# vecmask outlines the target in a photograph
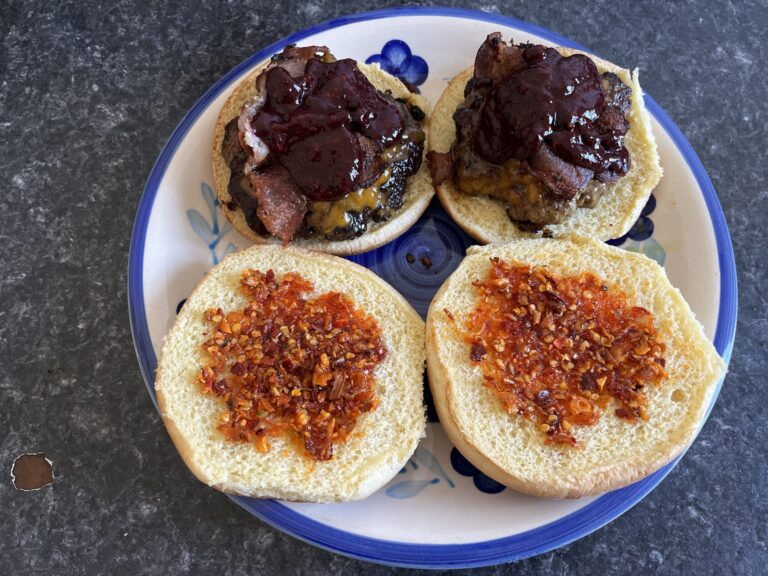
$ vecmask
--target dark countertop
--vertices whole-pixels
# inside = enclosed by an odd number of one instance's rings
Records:
[[[187,471],[171,443],[145,389],[132,347],[126,300],[126,269],[132,221],[146,177],[168,136],[190,106],[220,76],[256,50],[299,28],[342,14],[400,4],[395,2],[309,0],[248,3],[139,2],[16,2],[0,4],[0,164],[3,176],[0,286],[0,468],[5,479],[0,484],[0,574],[139,574],[198,573],[381,574],[397,572],[331,554],[288,537],[248,515],[219,493],[201,486]],[[768,410],[764,395],[768,341],[768,271],[763,254],[768,203],[768,170],[762,157],[768,137],[768,44],[765,40],[767,7],[713,1],[680,3],[616,1],[467,3],[461,5],[518,17],[566,35],[614,61],[635,64],[642,69],[643,85],[688,136],[717,188],[734,242],[740,281],[740,313],[736,345],[727,380],[709,421],[683,461],[653,493],[623,516],[591,536],[547,555],[477,573],[754,574],[764,571],[768,558],[768,461],[764,433]],[[57,478],[53,486],[32,494],[15,491],[8,475],[13,459],[24,451],[44,451],[54,462]]]

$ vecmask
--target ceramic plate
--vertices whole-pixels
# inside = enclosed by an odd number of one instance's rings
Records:
[[[134,340],[141,368],[152,398],[156,361],[162,341],[182,303],[207,270],[228,253],[250,245],[223,218],[211,187],[210,141],[218,111],[240,78],[289,43],[327,45],[338,56],[379,62],[382,67],[418,86],[433,105],[450,78],[473,62],[475,52],[488,33],[500,30],[506,39],[584,48],[545,29],[497,15],[438,8],[405,8],[341,18],[301,31],[256,53],[215,84],[185,116],[160,155],[141,198],[130,247],[129,302]],[[514,493],[480,473],[451,446],[432,412],[428,433],[411,460],[389,484],[363,502],[340,504],[300,504],[235,497],[234,501],[259,518],[296,537],[332,551],[377,563],[432,568],[480,566],[515,560],[557,548],[591,532],[620,515],[649,493],[676,464],[672,463],[638,483],[603,496],[578,500],[543,500]],[[731,243],[716,193],[687,140],[653,100],[646,96],[665,176],[629,235],[612,242],[623,248],[644,253],[664,265],[673,284],[681,290],[725,361],[730,357],[736,318],[736,277]],[[437,287],[458,264],[471,241],[434,201],[420,221],[401,237],[380,249],[351,258],[376,272],[403,293],[423,316]],[[433,262],[430,268],[421,263],[424,255]]]

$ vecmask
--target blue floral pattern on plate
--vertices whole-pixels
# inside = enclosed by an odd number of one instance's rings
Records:
[[[451,451],[450,458],[452,467],[460,474],[464,476],[472,477],[475,487],[482,492],[489,494],[496,494],[504,491],[506,487],[492,479],[480,471],[471,463],[454,447]]]
[[[186,214],[190,224],[195,232],[207,245],[211,253],[213,266],[215,265],[222,259],[229,254],[236,251],[236,246],[230,242],[225,249],[220,258],[217,247],[222,238],[232,229],[232,225],[226,220],[220,228],[219,223],[219,211],[220,203],[209,185],[205,182],[201,182],[201,193],[209,210],[211,217],[211,224],[195,209],[189,209]]]
[[[425,319],[432,298],[448,276],[455,270],[465,255],[466,249],[475,242],[457,226],[435,198],[417,222],[403,234],[380,248],[362,254],[346,257],[350,260],[371,270],[398,290],[409,302],[420,315]]]
[[[416,496],[423,490],[429,486],[437,484],[442,480],[452,489],[455,488],[455,484],[443,469],[438,460],[431,451],[421,446],[418,446],[412,458],[408,462],[405,467],[400,470],[399,474],[407,474],[412,470],[417,470],[421,464],[438,476],[428,479],[411,479],[398,482],[390,486],[385,490],[385,494],[390,497],[400,499],[410,498]]]
[[[653,220],[650,218],[650,214],[655,210],[657,202],[655,196],[651,194],[638,219],[629,231],[624,235],[618,238],[608,241],[608,245],[619,246],[626,250],[641,253],[656,261],[659,265],[663,266],[666,258],[666,253],[664,249],[658,241],[652,237],[655,227]]]
[[[428,76],[429,70],[427,62],[421,57],[413,54],[407,43],[398,39],[389,40],[383,47],[380,54],[373,54],[366,59],[365,64],[378,64],[385,71],[413,86],[418,86],[424,83]]]

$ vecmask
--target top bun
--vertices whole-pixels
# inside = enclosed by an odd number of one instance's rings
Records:
[[[652,133],[650,118],[644,104],[637,74],[578,50],[557,47],[558,51],[565,56],[584,54],[592,60],[600,73],[613,72],[632,90],[631,106],[628,116],[630,127],[625,139],[625,146],[631,155],[631,167],[626,175],[611,183],[591,182],[587,187],[602,188],[605,192],[594,208],[579,208],[562,223],[545,225],[545,229],[554,237],[574,235],[589,236],[603,241],[619,237],[628,232],[639,216],[653,189],[658,183],[662,174],[655,140]],[[484,243],[504,243],[515,239],[536,237],[542,234],[523,231],[507,216],[504,201],[488,196],[476,196],[463,193],[450,178],[435,188],[443,206],[461,228],[478,241]],[[468,68],[452,79],[434,109],[429,127],[429,146],[431,151],[448,152],[457,136],[452,114],[464,100],[464,89],[475,68]]]
[[[389,285],[367,269],[341,258],[291,247],[254,246],[229,256],[209,272],[188,299],[165,339],[157,371],[155,388],[161,414],[171,437],[185,462],[199,480],[224,492],[249,496],[313,502],[348,501],[364,498],[382,486],[398,472],[412,454],[425,431],[425,412],[423,404],[424,324],[416,311]],[[338,290],[351,299],[356,307],[374,318],[381,330],[381,339],[389,352],[373,373],[379,403],[375,409],[360,416],[349,439],[334,446],[333,458],[323,461],[313,460],[290,434],[270,436],[270,451],[261,454],[253,442],[231,442],[216,428],[225,403],[213,394],[204,394],[196,379],[209,359],[202,348],[210,325],[203,319],[206,311],[220,307],[225,311],[242,309],[248,300],[239,290],[242,273],[248,269],[273,272],[279,281],[287,272],[297,272],[315,286],[311,297]]]
[[[582,237],[567,239],[525,239],[502,245],[472,246],[456,271],[446,280],[431,304],[427,320],[427,360],[430,386],[442,427],[460,452],[486,475],[516,490],[542,497],[582,497],[609,491],[639,480],[680,455],[697,434],[726,367],[678,290],[671,285],[662,267],[649,258]],[[577,276],[587,272],[603,280],[609,288],[625,293],[629,305],[643,307],[654,315],[654,325],[666,346],[665,359],[666,376],[659,386],[646,386],[649,421],[628,422],[606,409],[596,424],[572,427],[579,448],[546,443],[535,423],[516,413],[508,414],[494,393],[484,384],[481,368],[470,361],[471,348],[461,329],[480,300],[473,282],[486,279],[493,257],[507,263],[546,268],[555,278]]]
[[[404,196],[404,205],[384,222],[369,222],[367,231],[358,237],[340,241],[312,238],[293,238],[292,245],[338,255],[350,255],[365,252],[383,245],[402,234],[415,223],[427,207],[434,193],[426,162],[422,162],[420,171],[408,178],[408,188]],[[223,106],[216,123],[212,149],[212,156],[215,190],[225,215],[242,235],[258,244],[280,244],[278,237],[260,235],[249,226],[241,209],[233,202],[228,190],[231,172],[221,152],[226,126],[232,119],[237,117],[246,103],[255,97],[257,92],[255,79],[265,70],[270,62],[266,62],[244,78],[237,86]],[[358,67],[376,89],[383,92],[389,90],[393,98],[406,100],[427,111],[425,99],[410,92],[400,80],[384,71],[376,64],[369,65],[358,63]]]

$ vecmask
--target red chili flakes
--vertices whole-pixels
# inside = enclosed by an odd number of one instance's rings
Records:
[[[373,376],[374,368],[387,357],[387,349],[381,339],[381,331],[375,319],[355,307],[350,298],[338,292],[330,292],[315,298],[306,298],[314,286],[297,273],[286,273],[279,282],[272,271],[247,270],[243,274],[240,288],[249,301],[243,310],[225,313],[221,308],[208,310],[204,317],[213,329],[203,346],[211,361],[202,367],[198,379],[204,393],[215,394],[226,406],[220,417],[218,428],[229,440],[254,443],[260,452],[269,452],[270,438],[293,433],[303,442],[306,451],[316,460],[332,459],[334,445],[347,441],[361,415],[375,409],[379,401]]]
[[[653,315],[645,308],[629,306],[625,293],[609,288],[598,278],[591,274],[556,279],[545,268],[508,264],[492,257],[488,278],[474,283],[480,295],[479,304],[469,317],[466,338],[470,346],[470,359],[480,364],[486,386],[491,389],[509,414],[517,413],[533,421],[549,442],[574,446],[577,442],[570,429],[575,425],[593,425],[613,399],[619,406],[614,412],[616,416],[634,422],[639,418],[648,421],[646,388],[650,385],[658,386],[666,376],[664,355],[666,347],[655,328]]]

